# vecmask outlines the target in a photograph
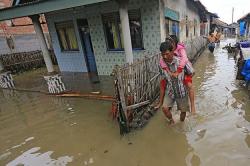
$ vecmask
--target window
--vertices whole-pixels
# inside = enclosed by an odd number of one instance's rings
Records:
[[[176,21],[166,18],[165,21],[166,29],[166,33],[167,37],[169,35],[177,35],[175,36],[179,37],[179,23],[180,22]]]
[[[105,34],[107,45],[108,50],[123,50],[124,48],[122,32],[122,30],[119,13],[117,12],[113,12],[115,13],[111,13],[103,14],[102,16],[104,27]],[[140,11],[138,10],[132,10],[128,12],[129,18],[130,29],[132,46],[133,49],[141,49],[143,48],[142,37],[142,31],[141,20]]]
[[[202,36],[206,35],[205,30],[206,32],[206,24],[205,23],[201,23],[200,26],[200,35]]]
[[[186,37],[190,36],[189,35],[189,29],[188,20],[188,16],[186,16]]]
[[[56,23],[56,30],[58,35],[60,46],[62,51],[78,51],[79,49],[75,33],[74,28],[73,22],[72,21],[68,21],[66,22]]]
[[[194,36],[196,36],[196,31],[197,21],[198,20],[194,19]]]

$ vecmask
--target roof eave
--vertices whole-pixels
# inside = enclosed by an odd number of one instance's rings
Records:
[[[16,6],[2,9],[1,11],[0,9],[0,21],[13,19],[16,18],[24,17],[38,14],[42,14],[54,11],[66,9],[70,8],[75,7],[81,6],[88,5],[101,2],[110,1],[108,0],[63,0],[51,0],[49,1],[42,1],[38,3],[34,3],[20,6]]]

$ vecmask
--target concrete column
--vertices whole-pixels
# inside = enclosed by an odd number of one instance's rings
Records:
[[[132,47],[130,31],[129,21],[128,12],[128,4],[129,0],[117,0],[117,1],[119,5],[120,21],[121,19],[122,31],[124,47],[126,58],[126,62],[130,64],[133,63],[133,56]]]
[[[52,62],[48,49],[43,31],[41,25],[39,21],[39,15],[32,15],[34,16],[30,16],[30,17],[32,20],[36,34],[37,34],[40,44],[42,53],[43,53],[44,60],[47,68],[47,70],[49,73],[54,72],[54,70]]]
[[[62,79],[61,75],[55,74],[57,75],[45,76],[44,77],[45,81],[46,80],[48,87],[49,93],[52,94],[59,94],[65,92],[66,90],[64,83]]]
[[[11,76],[11,72],[2,72],[4,73],[0,73],[0,87],[3,88],[15,88],[15,87],[12,75]]]

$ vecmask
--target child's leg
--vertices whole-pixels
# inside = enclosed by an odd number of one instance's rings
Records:
[[[191,108],[191,113],[194,114],[196,112],[195,107],[195,99],[194,90],[193,86],[191,82],[188,82],[187,85],[189,93],[189,96]]]

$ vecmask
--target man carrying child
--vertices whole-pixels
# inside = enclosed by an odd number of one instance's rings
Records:
[[[166,65],[166,67],[164,68],[160,68],[163,77],[166,81],[166,87],[164,99],[162,109],[165,115],[169,120],[170,124],[173,124],[174,122],[172,115],[170,111],[172,108],[175,102],[177,103],[177,109],[181,111],[180,116],[180,121],[184,121],[186,116],[186,112],[189,111],[188,94],[186,87],[184,84],[184,70],[175,77],[173,75],[178,69],[179,63],[180,65],[180,60],[175,56],[174,55],[174,48],[172,42],[168,40],[162,43],[161,44],[160,49],[162,57]]]

